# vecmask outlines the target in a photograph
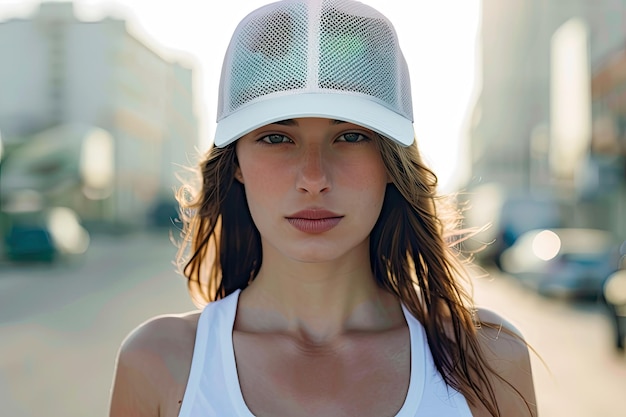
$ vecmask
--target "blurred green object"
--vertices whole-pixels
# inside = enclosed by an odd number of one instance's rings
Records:
[[[21,262],[53,262],[57,255],[57,249],[52,239],[50,232],[43,227],[15,225],[11,228],[8,233],[5,240],[6,244],[6,255],[9,260]]]
[[[65,207],[53,207],[42,209],[36,209],[12,212],[8,218],[10,225],[4,240],[4,254],[8,260],[18,262],[45,262],[68,261],[76,259],[87,251],[90,241],[90,234],[82,225],[78,216],[72,209]]]

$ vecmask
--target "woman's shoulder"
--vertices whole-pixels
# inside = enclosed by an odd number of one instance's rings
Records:
[[[157,410],[161,410],[161,415],[170,415],[170,413],[163,414],[164,409],[175,409],[182,399],[190,370],[198,320],[200,312],[194,311],[184,314],[156,316],[144,322],[132,330],[123,341],[118,353],[111,403],[111,416],[133,415],[144,416],[159,415]]]
[[[131,350],[149,348],[165,348],[172,347],[171,342],[179,342],[184,339],[195,336],[198,321],[201,311],[192,311],[186,313],[161,315],[150,318],[133,329],[126,337],[122,343],[122,350]]]
[[[525,361],[528,357],[529,347],[521,331],[509,321],[499,314],[491,310],[483,308],[477,309],[478,329],[478,339],[488,356],[491,354],[502,359],[509,359],[513,361]]]
[[[490,366],[501,379],[497,378],[492,381],[494,390],[502,415],[528,415],[519,412],[527,407],[520,398],[519,393],[527,401],[534,415],[536,415],[536,404],[530,357],[531,348],[518,328],[499,314],[488,309],[481,308],[476,312],[479,324],[478,333],[478,340],[485,358]]]
[[[169,372],[176,381],[180,380],[181,375],[177,375],[180,369],[179,364],[183,361],[190,363],[193,352],[198,321],[200,314],[199,310],[182,314],[173,314],[156,316],[144,322],[131,331],[123,341],[120,350],[120,357],[125,356],[131,359],[139,365],[144,365],[153,370],[155,365],[165,365],[164,371]]]

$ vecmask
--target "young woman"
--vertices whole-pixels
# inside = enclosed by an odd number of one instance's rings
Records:
[[[475,309],[460,280],[467,275],[455,245],[464,235],[448,221],[443,201],[436,196],[436,177],[422,162],[414,140],[408,71],[391,23],[377,11],[352,0],[284,0],[255,10],[237,26],[224,61],[215,144],[200,165],[201,187],[197,193],[186,187],[179,193],[184,223],[181,267],[189,282],[190,295],[203,310],[179,316],[159,316],[139,326],[121,345],[112,395],[110,416],[260,416],[520,417],[537,415],[528,349],[519,333],[495,313]]]

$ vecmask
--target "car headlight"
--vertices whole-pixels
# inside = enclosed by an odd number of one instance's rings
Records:
[[[555,232],[548,230],[543,230],[535,236],[532,242],[532,251],[535,256],[542,260],[547,261],[556,257],[561,249],[561,240]]]

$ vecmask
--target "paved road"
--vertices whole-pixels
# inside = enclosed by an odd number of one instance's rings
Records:
[[[0,266],[0,416],[25,417],[94,417],[106,415],[110,387],[117,348],[126,334],[139,323],[157,314],[183,312],[194,308],[186,293],[185,281],[175,273],[172,263],[175,249],[163,234],[118,237],[96,236],[86,257],[81,264],[70,266],[9,268]]]
[[[175,273],[172,261],[175,251],[163,233],[120,237],[96,236],[84,262],[70,266],[30,266],[19,268],[0,265],[0,405],[0,415],[16,417],[77,417],[106,416],[115,356],[119,344],[126,334],[138,324],[157,314],[184,312],[194,308],[187,296],[184,279]],[[495,277],[491,280],[477,279],[475,288],[478,304],[498,311],[520,328],[550,368],[551,375],[535,356],[533,363],[541,417],[623,417],[626,413],[626,358],[613,353],[609,322],[599,309],[593,306],[574,308],[569,305],[539,298],[517,286],[507,277]]]

